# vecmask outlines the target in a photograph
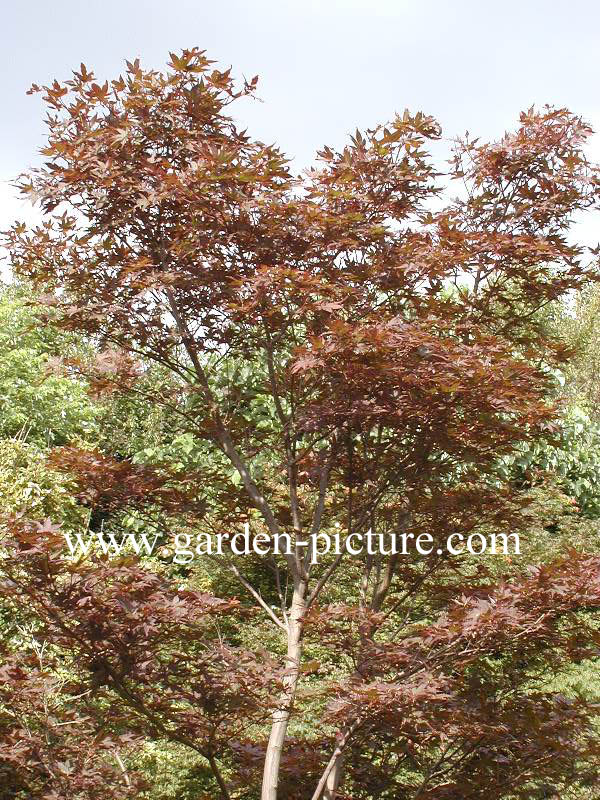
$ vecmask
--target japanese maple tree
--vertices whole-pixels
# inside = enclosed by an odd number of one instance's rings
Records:
[[[540,309],[599,276],[597,264],[567,236],[574,215],[597,203],[598,171],[584,156],[589,125],[564,109],[528,110],[516,130],[493,144],[458,139],[446,175],[437,172],[426,146],[442,134],[436,121],[423,113],[398,115],[389,123],[355,135],[341,152],[324,146],[314,167],[296,178],[281,151],[238,130],[229,108],[255,91],[256,79],[237,86],[229,71],[216,70],[201,50],[172,54],[167,72],[145,71],[136,60],[118,79],[100,85],[83,64],[68,82],[38,88],[49,108],[46,162],[19,181],[23,192],[41,205],[46,217],[36,229],[17,223],[7,235],[15,272],[41,289],[48,321],[88,335],[98,346],[98,359],[69,361],[99,391],[136,393],[148,364],[160,365],[173,379],[163,396],[146,399],[165,406],[200,454],[192,470],[165,475],[165,464],[138,466],[68,449],[55,455],[97,499],[104,492],[116,506],[161,507],[203,530],[220,531],[246,520],[272,537],[288,532],[294,544],[290,554],[244,560],[229,554],[218,562],[237,579],[245,610],[260,611],[282,640],[267,653],[238,651],[236,638],[248,621],[232,598],[176,593],[166,567],[97,561],[69,566],[52,525],[36,545],[35,528],[13,521],[9,545],[28,556],[11,572],[11,593],[28,599],[49,642],[76,661],[122,704],[115,726],[184,743],[209,761],[221,798],[526,798],[543,782],[563,786],[578,781],[599,753],[589,703],[560,696],[544,681],[547,671],[597,654],[598,635],[590,615],[600,604],[600,560],[580,552],[526,574],[505,562],[503,579],[486,561],[448,553],[442,545],[451,532],[527,531],[522,504],[498,464],[523,441],[553,434],[556,370],[570,352],[540,318]],[[430,534],[431,554],[326,554],[314,565],[302,541],[335,527],[347,537],[353,532]],[[204,619],[224,614],[222,638],[215,639]]]

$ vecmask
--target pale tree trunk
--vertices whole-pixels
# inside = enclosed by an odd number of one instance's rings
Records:
[[[295,697],[298,679],[302,647],[302,638],[303,618],[306,608],[306,580],[296,579],[288,621],[287,646],[287,673],[284,679],[284,692],[280,698],[280,702],[272,717],[272,726],[266,753],[261,796],[261,800],[277,800],[277,793],[282,752],[286,737],[287,729]]]
[[[336,758],[327,779],[323,794],[323,800],[335,800],[337,796],[337,793],[342,777],[344,762],[344,757],[343,753],[339,753]]]

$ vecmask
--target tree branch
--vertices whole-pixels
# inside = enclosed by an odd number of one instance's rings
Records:
[[[287,631],[287,625],[278,618],[277,616],[264,600],[257,590],[255,590],[250,583],[241,573],[235,564],[231,563],[229,565],[231,570],[241,583],[261,606],[275,623],[277,625],[285,631]]]

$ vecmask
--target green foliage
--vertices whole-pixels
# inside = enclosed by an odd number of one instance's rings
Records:
[[[555,323],[575,351],[575,355],[565,369],[565,394],[579,404],[592,419],[600,423],[600,287],[595,284],[576,294],[571,308],[558,303],[554,311]]]
[[[521,483],[534,482],[541,473],[548,473],[554,477],[567,495],[577,501],[577,506],[586,517],[595,518],[600,517],[600,424],[588,416],[580,407],[574,406],[563,416],[554,444],[541,439],[520,444],[516,453],[504,458],[506,469],[512,470],[517,481]]]
[[[40,446],[61,444],[73,440],[97,436],[96,411],[86,392],[85,383],[71,376],[52,375],[48,371],[48,359],[64,355],[82,346],[73,335],[61,333],[52,327],[39,325],[35,317],[35,309],[28,300],[25,289],[7,288],[0,295],[0,437],[21,437]]]
[[[195,800],[204,797],[208,798],[212,783],[210,772],[200,757],[194,757],[182,746],[167,742],[147,743],[136,760],[136,767],[142,771],[150,784],[148,790],[141,796],[146,800]]]
[[[34,444],[8,439],[0,440],[0,513],[13,514],[22,512],[32,519],[40,519],[51,518],[55,521],[80,528],[87,523],[87,511],[74,500],[72,494],[73,487],[65,475],[52,470],[48,467],[44,451]]]

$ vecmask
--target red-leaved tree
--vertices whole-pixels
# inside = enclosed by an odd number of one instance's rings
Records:
[[[448,175],[459,197],[442,201],[444,184],[425,147],[441,133],[432,117],[405,112],[386,125],[355,135],[341,152],[324,147],[314,168],[295,178],[281,152],[240,132],[229,115],[229,106],[255,89],[256,79],[239,87],[195,48],[173,56],[164,74],[128,62],[125,76],[100,85],[83,65],[70,81],[39,88],[49,109],[46,163],[19,181],[23,191],[42,206],[46,221],[32,230],[19,223],[6,235],[16,273],[40,289],[47,319],[98,344],[98,359],[71,361],[65,367],[84,374],[94,389],[144,396],[143,371],[154,364],[171,377],[165,394],[145,401],[162,405],[199,456],[188,472],[70,449],[54,453],[54,463],[78,477],[81,491],[116,508],[163,514],[194,530],[221,531],[248,520],[253,534],[290,534],[291,552],[238,559],[232,551],[213,558],[222,572],[221,599],[185,589],[168,563],[69,558],[60,532],[16,520],[9,524],[9,594],[26,602],[45,642],[68,660],[68,675],[84,693],[89,717],[113,730],[180,743],[205,758],[220,797],[269,800],[531,798],[542,784],[561,788],[591,777],[587,765],[599,757],[591,704],[556,693],[547,674],[597,654],[598,636],[591,613],[600,606],[600,558],[579,553],[526,572],[498,557],[495,564],[444,548],[448,535],[501,531],[528,534],[521,498],[498,466],[521,442],[553,434],[555,370],[570,353],[544,322],[543,307],[599,276],[596,263],[567,238],[573,215],[596,204],[599,172],[584,156],[589,126],[565,109],[528,110],[516,131],[490,145],[468,139],[456,141]],[[315,565],[304,542],[311,535],[337,530],[343,539],[371,528],[387,540],[392,532],[430,537],[430,553],[325,553]],[[248,646],[248,629],[262,624],[265,647]]]

